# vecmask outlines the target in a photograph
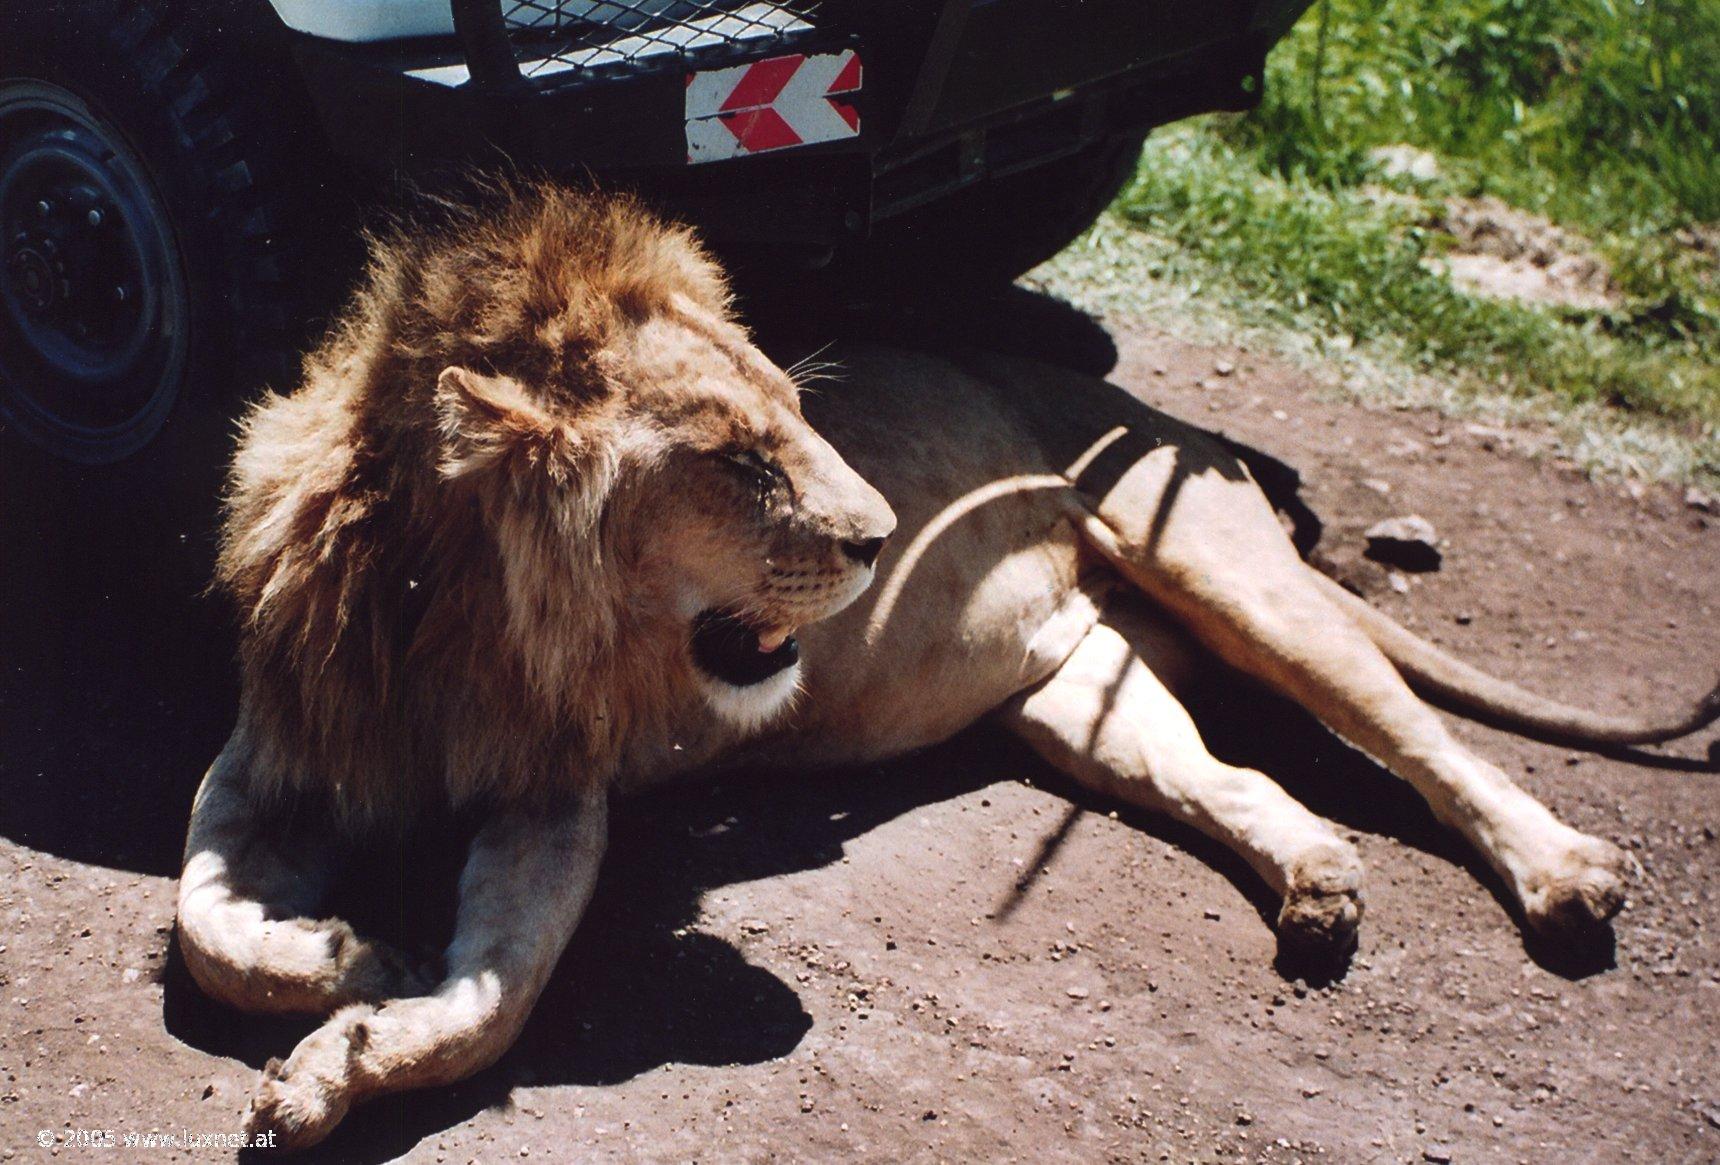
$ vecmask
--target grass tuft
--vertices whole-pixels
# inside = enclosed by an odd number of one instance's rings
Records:
[[[1683,432],[1712,458],[1720,440],[1720,216],[1720,3],[1689,0],[1322,0],[1273,55],[1266,99],[1254,114],[1175,125],[1151,138],[1137,179],[1114,208],[1151,252],[1154,275],[1191,288],[1241,321],[1309,332],[1344,347],[1355,344],[1495,394],[1550,398],[1654,419]],[[1452,283],[1439,259],[1456,241],[1440,228],[1448,202],[1484,195],[1548,218],[1608,265],[1612,292],[1607,306],[1572,308],[1485,297]],[[1435,165],[1413,173],[1376,161],[1378,147],[1408,145],[1431,155]]]

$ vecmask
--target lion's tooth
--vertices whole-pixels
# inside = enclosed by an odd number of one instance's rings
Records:
[[[770,654],[778,650],[792,633],[792,628],[784,628],[773,629],[757,634],[760,653]]]

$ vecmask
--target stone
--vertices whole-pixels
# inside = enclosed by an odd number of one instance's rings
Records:
[[[1426,572],[1438,570],[1442,562],[1442,555],[1437,544],[1437,534],[1431,523],[1419,515],[1412,514],[1382,521],[1368,528],[1363,535],[1367,541],[1366,556],[1375,561],[1410,572]]]

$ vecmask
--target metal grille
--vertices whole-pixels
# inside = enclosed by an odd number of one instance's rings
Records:
[[[627,64],[667,65],[690,54],[726,47],[764,48],[795,33],[813,29],[816,0],[501,0],[503,16],[523,77],[535,79],[558,73]]]

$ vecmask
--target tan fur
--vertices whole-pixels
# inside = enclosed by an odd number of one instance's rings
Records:
[[[686,231],[665,227],[625,200],[590,200],[539,187],[506,198],[493,216],[464,211],[432,231],[406,230],[374,242],[368,282],[332,339],[307,361],[304,385],[290,397],[269,397],[249,412],[231,475],[217,581],[241,612],[247,780],[260,799],[308,789],[329,795],[355,826],[396,819],[426,795],[436,801],[551,799],[574,785],[607,783],[628,737],[664,731],[664,653],[644,650],[632,580],[652,550],[635,536],[643,526],[693,522],[659,512],[671,491],[645,496],[638,482],[668,472],[662,420],[672,414],[701,449],[767,443],[797,450],[774,433],[796,411],[792,385],[753,351],[728,314],[724,280]],[[719,395],[697,402],[673,391],[710,361],[767,390],[734,416]]]
[[[1597,739],[1632,726],[1564,709],[1465,670],[1319,581],[1300,561],[1247,472],[1219,442],[1100,383],[1036,365],[972,356],[959,363],[879,349],[845,352],[840,383],[806,401],[728,317],[721,278],[685,233],[656,223],[630,204],[531,188],[435,230],[377,241],[369,283],[295,392],[253,410],[234,464],[219,581],[243,617],[240,721],[194,806],[178,920],[187,967],[208,992],[240,1008],[308,1011],[331,1017],[261,1082],[249,1122],[291,1146],[319,1141],[363,1098],[458,1079],[489,1064],[512,1042],[582,913],[602,854],[607,796],[740,764],[792,766],[873,761],[932,743],[990,715],[1092,789],[1172,814],[1234,847],[1282,899],[1278,931],[1290,947],[1340,955],[1354,941],[1364,899],[1355,849],[1264,775],[1211,757],[1174,692],[1215,658],[1280,690],[1408,782],[1499,871],[1531,927],[1560,935],[1602,923],[1623,903],[1623,855],[1569,827],[1458,742],[1403,678],[1482,711]],[[438,969],[421,968],[317,914],[336,844],[376,827],[406,828],[417,808],[480,802],[490,817],[467,859],[455,936]],[[714,611],[732,615],[763,639],[798,628],[803,663],[758,683],[724,682],[697,661],[694,632]],[[872,589],[871,553],[901,520]],[[1720,710],[1707,705],[1676,723],[1694,727]]]

